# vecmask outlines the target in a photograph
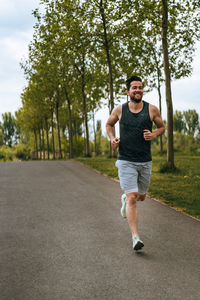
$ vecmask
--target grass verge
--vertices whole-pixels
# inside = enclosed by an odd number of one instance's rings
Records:
[[[150,188],[148,193],[150,197],[156,198],[162,201],[168,205],[174,207],[200,219],[200,156],[195,156],[175,154],[175,164],[179,172],[169,173],[160,173],[160,167],[166,160],[166,158],[157,155],[153,157],[153,164]],[[90,158],[77,158],[77,160],[103,173],[113,178],[118,178],[117,168],[115,167],[115,163],[116,159],[112,159],[104,157],[94,157]]]

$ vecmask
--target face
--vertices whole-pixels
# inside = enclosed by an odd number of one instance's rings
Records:
[[[132,81],[130,85],[130,88],[128,92],[127,90],[127,96],[128,94],[130,96],[130,100],[137,103],[140,103],[142,99],[143,95],[143,87],[142,82],[138,81]]]

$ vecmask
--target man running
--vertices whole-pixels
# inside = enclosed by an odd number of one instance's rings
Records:
[[[152,164],[151,149],[151,141],[164,133],[165,129],[159,110],[156,106],[150,104],[143,100],[143,84],[141,78],[137,76],[133,76],[126,81],[127,87],[127,94],[130,99],[130,101],[114,108],[106,124],[107,133],[111,141],[112,147],[116,149],[119,145],[119,153],[116,165],[120,181],[120,185],[125,194],[123,194],[121,200],[122,202],[121,213],[123,217],[127,218],[128,223],[132,234],[133,248],[135,250],[140,250],[144,245],[138,234],[138,215],[136,205],[137,201],[144,201],[147,193],[150,182]],[[120,138],[114,136],[114,125],[119,121],[120,128]],[[157,128],[153,133],[152,131],[152,122],[154,122]]]

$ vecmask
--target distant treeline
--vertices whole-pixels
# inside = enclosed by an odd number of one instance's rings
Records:
[[[48,137],[49,141],[47,141],[47,133],[45,129],[40,129],[36,136],[31,131],[24,134],[23,128],[20,127],[20,121],[17,117],[18,113],[13,116],[10,112],[2,114],[2,122],[0,122],[0,159],[11,160],[15,157],[19,159],[42,159],[61,158],[59,150],[59,141],[58,137],[60,134],[61,140],[61,146],[62,158],[69,157],[69,139],[68,132],[65,127],[67,126],[59,128],[60,132],[58,135],[58,128],[56,128],[56,123],[54,123],[54,142],[55,148],[52,147],[53,143],[52,142],[53,137],[50,133]],[[192,152],[196,154],[200,154],[200,121],[198,113],[194,110],[181,111],[176,110],[173,117],[174,127],[174,140],[175,150],[179,151]],[[108,138],[102,134],[101,120],[97,120],[96,124],[92,124],[95,126],[95,134],[91,140],[90,138],[90,143],[91,155],[103,155],[110,156],[110,144]],[[74,147],[73,152],[74,156],[85,156],[85,142],[84,131],[80,123],[76,132],[73,132]],[[158,139],[152,141],[152,148],[153,152],[160,153],[160,144]],[[167,138],[166,140],[166,133],[163,138],[164,145],[162,152],[166,152],[166,146]]]

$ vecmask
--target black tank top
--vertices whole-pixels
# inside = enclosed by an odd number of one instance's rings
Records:
[[[119,121],[120,127],[120,136],[119,153],[118,160],[125,160],[135,162],[147,162],[152,160],[151,153],[151,142],[144,139],[143,134],[143,130],[146,129],[152,131],[152,122],[150,118],[149,111],[149,103],[143,101],[143,109],[138,113],[132,113],[129,109],[128,102],[122,105],[122,114],[120,122]]]

